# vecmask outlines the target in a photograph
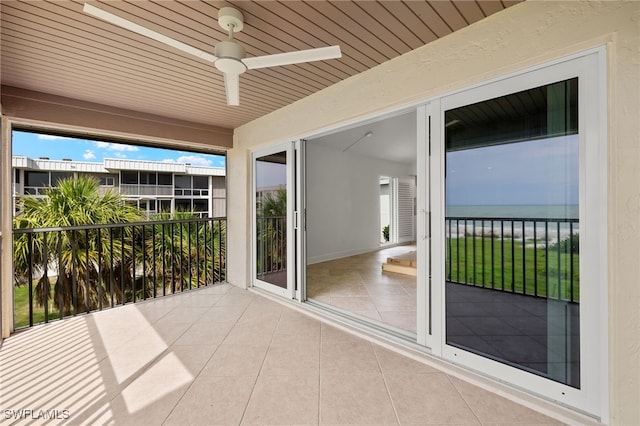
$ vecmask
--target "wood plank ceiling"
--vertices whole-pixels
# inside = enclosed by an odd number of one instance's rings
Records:
[[[174,118],[229,128],[234,128],[322,89],[471,24],[518,2],[502,0],[474,1],[203,1],[90,1],[96,6],[199,49],[212,53],[217,42],[226,39],[228,35],[216,24],[219,7],[234,6],[244,13],[245,25],[243,31],[236,34],[236,40],[246,47],[248,57],[340,44],[343,54],[341,59],[249,71],[240,76],[240,106],[227,107],[222,76],[212,64],[155,41],[82,13],[82,0],[40,1],[3,0],[0,4],[1,22],[1,84]]]

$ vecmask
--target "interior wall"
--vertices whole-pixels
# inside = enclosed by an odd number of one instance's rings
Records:
[[[338,149],[325,147],[310,140],[306,146],[306,193],[307,211],[306,218],[307,240],[307,263],[310,264],[372,251],[379,248],[380,230],[379,206],[380,188],[379,180],[380,176],[404,177],[409,175],[414,166],[397,162],[386,161],[342,151]]]
[[[335,85],[236,129],[236,142],[228,157],[230,171],[237,167],[249,171],[246,165],[252,148],[303,137],[359,119],[425,100],[591,48],[606,45],[608,56],[608,142],[609,166],[608,193],[609,233],[607,266],[609,295],[608,305],[609,363],[609,414],[603,421],[613,424],[640,424],[640,329],[640,287],[636,284],[640,273],[640,226],[638,220],[640,216],[640,143],[640,122],[637,118],[640,107],[638,80],[640,73],[640,2],[563,1],[559,2],[525,1],[470,26]],[[246,201],[250,190],[247,178],[230,181],[229,196],[230,211],[242,217],[229,223],[229,241],[241,244],[249,240],[249,205]],[[229,280],[237,285],[246,286],[249,281],[247,270],[249,251],[239,255],[229,252]]]

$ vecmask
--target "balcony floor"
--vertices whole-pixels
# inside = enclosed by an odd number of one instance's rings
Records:
[[[7,410],[34,410],[28,419],[57,409],[60,417],[68,412],[70,424],[194,425],[275,424],[559,424],[556,420],[424,364],[347,333],[259,295],[224,284],[165,298],[82,316],[27,330],[5,340],[0,351],[0,404],[6,422]]]

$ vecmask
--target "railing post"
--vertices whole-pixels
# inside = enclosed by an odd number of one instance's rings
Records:
[[[29,263],[28,267],[29,277],[28,291],[29,303],[29,326],[33,326],[33,237],[31,233],[27,237],[28,245],[28,249]]]
[[[47,233],[46,230],[43,234],[43,261],[42,259],[43,266],[43,270],[44,278],[43,283],[45,284],[44,293],[44,305],[43,303],[44,311],[44,322],[47,323],[49,322],[49,300],[50,286],[48,276],[48,269],[49,259],[47,237]]]

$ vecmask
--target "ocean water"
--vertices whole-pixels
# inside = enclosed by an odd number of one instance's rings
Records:
[[[446,208],[446,217],[488,218],[492,217],[499,218],[522,218],[541,219],[545,218],[562,219],[578,219],[579,211],[578,205],[448,205]]]
[[[567,223],[564,219],[577,219],[579,211],[578,205],[465,205],[461,206],[446,206],[446,217],[461,217],[475,220],[457,221],[445,225],[447,237],[454,238],[461,238],[465,235],[501,235],[505,238],[525,239],[528,245],[540,245],[546,242],[553,243],[569,237],[569,235],[579,233],[579,223]],[[546,223],[529,220],[524,223],[516,219],[557,219]],[[507,219],[504,221],[493,221],[481,220],[485,218],[494,218]]]

